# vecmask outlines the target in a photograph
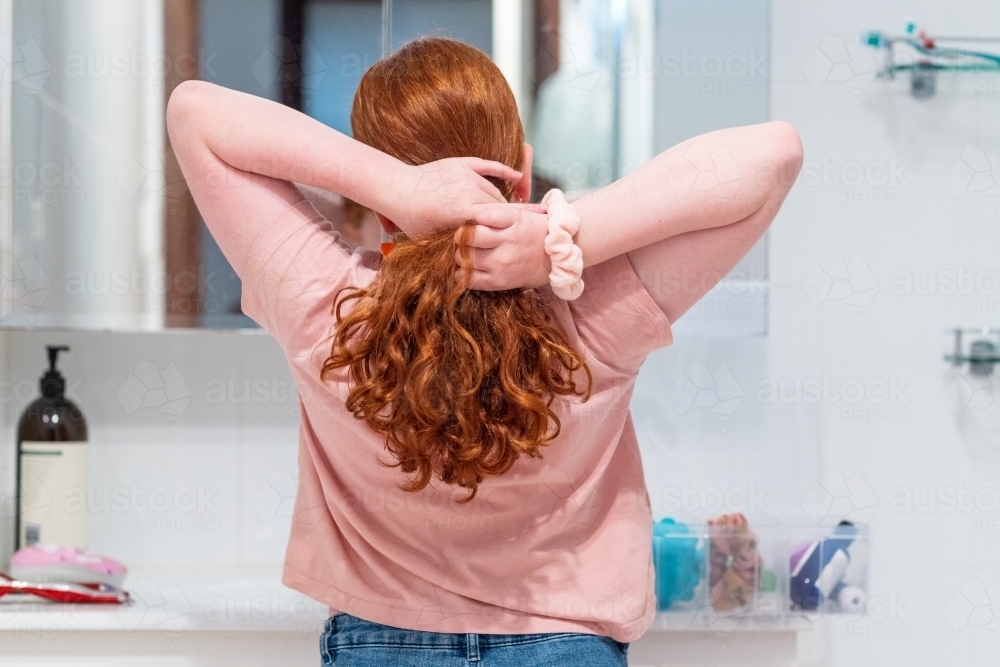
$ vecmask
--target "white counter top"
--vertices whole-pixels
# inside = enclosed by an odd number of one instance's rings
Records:
[[[725,633],[748,632],[765,633],[810,631],[813,626],[809,617],[801,614],[789,615],[739,614],[723,615],[710,612],[692,615],[679,613],[659,613],[646,633],[667,633],[702,632]]]
[[[280,584],[280,568],[233,568],[222,571],[187,570],[178,568],[141,570],[130,573],[125,586],[133,600],[127,605],[58,604],[27,596],[8,596],[0,599],[0,632],[58,631],[271,632],[319,634],[328,615],[328,607]],[[723,632],[793,632],[809,630],[812,624],[806,616],[768,615],[720,615],[709,609],[698,613],[660,613],[650,628],[650,633]]]
[[[131,667],[137,664],[180,665],[238,664],[244,667],[294,667],[318,664],[319,641],[328,608],[280,584],[280,567],[265,568],[235,568],[213,572],[179,569],[134,571],[125,582],[133,600],[130,605],[65,605],[9,596],[0,599],[0,663],[20,667],[38,667],[56,664],[84,664],[105,667]],[[629,664],[637,667],[698,664],[714,667],[732,667],[749,664],[775,667],[795,663],[799,632],[811,630],[812,624],[808,617],[775,615],[719,615],[710,608],[691,613],[677,612],[659,614],[648,632],[629,646]]]
[[[280,568],[234,568],[223,572],[210,572],[175,569],[164,571],[151,570],[131,572],[124,585],[133,600],[128,605],[64,604],[48,602],[29,596],[7,596],[0,599],[0,631],[151,631],[182,632],[195,631],[306,632],[318,635],[328,615],[328,607],[280,584]]]

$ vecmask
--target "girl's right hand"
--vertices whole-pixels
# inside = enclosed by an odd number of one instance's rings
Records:
[[[543,243],[548,232],[548,218],[545,207],[539,204],[498,204],[484,209],[480,214],[470,242],[473,271],[469,288],[477,290],[498,291],[521,288],[534,288],[548,284],[551,263]],[[461,266],[461,252],[456,250],[456,263]],[[455,234],[458,241],[461,230]]]

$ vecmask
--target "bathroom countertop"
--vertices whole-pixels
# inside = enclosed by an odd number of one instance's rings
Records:
[[[133,600],[127,605],[54,604],[29,596],[9,595],[0,599],[0,632],[162,631],[167,633],[208,631],[223,632],[266,632],[319,634],[328,615],[328,608],[302,594],[287,588],[280,583],[280,567],[241,568],[235,567],[211,571],[176,568],[165,569],[149,568],[132,570],[124,585]],[[812,622],[804,615],[719,615],[709,610],[696,613],[659,613],[648,633],[751,632],[755,633],[796,632],[811,630]]]
[[[796,632],[812,630],[813,625],[808,616],[801,614],[775,615],[765,614],[746,614],[722,615],[709,612],[700,614],[666,613],[660,612],[646,633],[667,633],[708,632],[725,633],[748,632],[763,633],[772,632]]]
[[[280,568],[234,568],[221,571],[170,569],[142,569],[131,571],[124,585],[133,600],[127,605],[79,604],[62,604],[49,602],[30,596],[7,596],[0,599],[0,632],[51,631],[160,631],[169,632],[206,631],[232,632],[236,631],[301,633],[319,634],[329,613],[326,606],[280,584]]]
[[[68,605],[0,597],[0,663],[22,665],[87,664],[127,667],[138,664],[191,665],[239,664],[248,667],[315,665],[319,655],[318,643],[328,608],[280,584],[277,571],[250,571],[234,568],[219,575],[200,571],[134,571],[125,582],[134,602],[126,606]],[[659,614],[649,631],[629,645],[629,664],[642,665],[728,667],[750,664],[773,667],[795,664],[801,632],[811,630],[812,622],[805,617],[769,616],[721,616],[708,609],[690,615],[682,613]]]

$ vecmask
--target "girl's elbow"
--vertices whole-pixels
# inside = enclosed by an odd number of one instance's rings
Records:
[[[774,121],[772,125],[774,134],[773,147],[776,153],[776,160],[784,173],[791,176],[793,181],[802,167],[804,156],[804,150],[800,135],[793,125],[785,121]]]
[[[204,117],[202,103],[208,84],[202,81],[194,80],[187,80],[182,82],[172,91],[166,107],[166,123],[168,134],[172,140],[178,132],[188,133],[192,127],[199,119]]]
[[[784,121],[771,121],[758,126],[758,134],[755,138],[761,147],[759,158],[761,162],[760,167],[766,175],[764,179],[766,196],[778,196],[783,198],[794,184],[803,165],[803,145],[798,132],[794,126]]]

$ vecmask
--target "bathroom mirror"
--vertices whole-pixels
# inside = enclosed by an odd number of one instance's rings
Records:
[[[170,91],[186,78],[199,78],[285,103],[347,133],[351,100],[362,73],[384,53],[421,34],[458,38],[489,53],[511,83],[535,154],[536,196],[553,186],[578,194],[607,184],[675,142],[718,127],[764,121],[769,118],[769,0],[685,2],[681,0],[0,0],[0,168],[0,326],[135,330],[181,327],[236,328],[257,326],[240,312],[240,283],[205,228],[187,190],[166,137],[163,114]],[[370,213],[328,192],[303,190],[353,244],[377,244],[377,228]],[[734,275],[758,282],[766,278],[765,240],[741,264]]]

